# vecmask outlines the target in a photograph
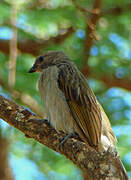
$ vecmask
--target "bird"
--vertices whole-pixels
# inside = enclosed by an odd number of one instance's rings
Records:
[[[112,130],[110,122],[107,116],[102,107],[98,101],[93,91],[89,85],[87,79],[80,71],[77,67],[63,51],[48,51],[43,54],[37,57],[32,67],[30,68],[29,73],[40,72],[40,76],[38,82],[38,87],[41,97],[43,101],[45,111],[47,118],[52,126],[58,132],[62,132],[66,133],[68,137],[73,134],[76,133],[84,143],[88,143],[92,147],[98,150],[106,150],[110,147],[114,147],[117,141],[115,136]]]

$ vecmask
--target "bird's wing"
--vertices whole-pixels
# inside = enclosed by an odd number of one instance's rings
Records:
[[[95,96],[93,92],[89,86],[88,86],[86,78],[79,72],[75,66],[67,65],[69,64],[64,64],[59,67],[58,83],[59,87],[65,96],[67,102],[71,113],[73,117],[74,121],[74,128],[84,141],[89,143],[92,146],[96,146],[99,144],[101,136],[102,121],[101,112]]]

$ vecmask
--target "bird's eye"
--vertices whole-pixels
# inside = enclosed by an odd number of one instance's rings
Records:
[[[43,61],[43,57],[41,55],[39,58],[39,62],[42,62]]]

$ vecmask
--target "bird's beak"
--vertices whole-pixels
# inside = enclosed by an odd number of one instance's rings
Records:
[[[37,66],[34,64],[30,70],[27,72],[32,73],[37,71]]]

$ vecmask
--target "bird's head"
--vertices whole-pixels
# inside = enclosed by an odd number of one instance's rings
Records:
[[[30,68],[29,73],[37,72],[41,72],[42,71],[50,66],[62,64],[69,61],[69,58],[61,51],[49,51],[44,54],[36,58],[35,62],[31,69]]]

